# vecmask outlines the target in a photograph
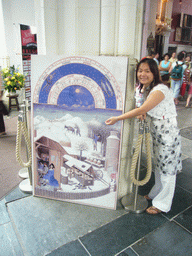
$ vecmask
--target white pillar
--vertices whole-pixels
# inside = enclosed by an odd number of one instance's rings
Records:
[[[135,51],[135,33],[136,13],[137,1],[129,0],[123,0],[121,1],[120,2],[120,8],[119,27],[118,46],[118,54],[121,55],[133,55]]]
[[[169,31],[165,33],[164,36],[164,43],[163,54],[167,53],[168,51],[169,43],[169,39],[171,32],[169,32]]]
[[[116,11],[116,7],[115,0],[102,0],[101,3],[101,39],[100,54],[103,55],[114,55],[115,43],[115,31]]]
[[[135,32],[135,52],[134,57],[138,60],[140,60],[141,54],[142,43],[143,27],[143,21],[144,5],[144,0],[138,0],[137,3],[137,11],[136,15]]]
[[[172,14],[173,2],[173,0],[169,0],[166,4],[166,6],[165,17],[166,17],[171,20]],[[169,39],[172,31],[170,30],[171,31],[167,31],[164,35],[164,43],[163,54],[167,53],[168,51],[169,43]],[[171,26],[171,21],[170,22],[170,28]]]
[[[35,2],[34,0],[35,16],[35,25],[37,29],[37,46],[38,54],[41,55],[46,55],[46,47],[45,32],[45,28],[44,11],[44,0],[36,0]]]
[[[44,15],[45,33],[46,50],[46,54],[54,54],[52,55],[58,54],[58,47],[57,20],[57,0],[44,0]]]
[[[169,0],[168,2],[167,0],[166,6],[167,6],[165,14],[165,16],[171,19],[172,15],[173,3],[174,0]]]
[[[57,25],[57,0],[36,0],[34,1],[35,13],[35,25],[37,29],[37,47],[38,53],[39,55],[44,54],[42,55],[51,54],[58,54]]]
[[[76,10],[77,12],[77,1],[75,0],[69,0],[71,1],[65,0],[61,0],[63,1],[58,1],[58,8],[57,15],[58,23],[57,21],[58,27],[58,48],[59,54],[74,55],[76,54],[76,43],[77,17]]]
[[[147,54],[147,43],[148,31],[148,27],[150,15],[150,0],[146,0],[145,6],[145,10],[144,21],[143,32],[142,45],[141,58],[146,56]]]
[[[84,55],[99,55],[100,35],[100,0],[78,0],[77,13],[76,33],[77,39],[77,54]]]
[[[142,46],[141,58],[146,56],[147,54],[148,56],[147,45],[147,40],[148,36],[152,33],[153,37],[155,37],[156,18],[157,7],[158,5],[158,0],[146,0],[145,10],[144,21],[143,33]]]
[[[158,0],[151,0],[150,3],[150,14],[148,26],[148,37],[151,33],[152,32],[154,38],[155,36],[156,20],[157,8],[158,4]]]

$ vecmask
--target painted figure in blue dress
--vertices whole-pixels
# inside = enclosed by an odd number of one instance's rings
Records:
[[[45,179],[47,184],[51,186],[57,187],[59,186],[58,182],[54,177],[54,169],[55,167],[53,163],[52,162],[49,166],[48,172],[44,175],[43,179]]]

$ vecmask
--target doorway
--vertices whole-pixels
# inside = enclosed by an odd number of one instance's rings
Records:
[[[155,38],[155,52],[159,53],[159,58],[160,62],[162,60],[163,52],[164,42],[163,38],[165,38],[161,35],[156,35]]]

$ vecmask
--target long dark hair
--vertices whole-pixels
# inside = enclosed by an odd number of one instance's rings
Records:
[[[167,56],[170,58],[170,54],[169,53],[165,53],[163,56],[163,60],[164,59],[166,55]]]
[[[52,162],[49,166],[49,168],[52,168],[50,167],[55,168],[54,164]]]
[[[152,73],[154,77],[154,79],[150,86],[149,90],[151,91],[153,87],[154,87],[160,83],[162,83],[161,77],[160,74],[156,61],[150,58],[145,58],[143,59],[138,63],[136,71],[136,80],[139,85],[139,82],[137,76],[138,71],[141,64],[143,63],[147,63],[149,66],[149,68]],[[143,85],[144,84],[140,84],[140,89],[142,89]]]

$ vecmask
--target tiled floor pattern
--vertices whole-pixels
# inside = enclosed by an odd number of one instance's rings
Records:
[[[192,182],[189,181],[192,179],[192,160],[189,158],[183,161],[183,172],[177,175],[177,184],[172,208],[170,212],[166,214],[160,214],[156,216],[151,216],[145,213],[138,214],[132,213],[127,213],[119,203],[116,211],[50,200],[31,196],[23,193],[17,188],[13,191],[1,201],[0,206],[1,218],[0,222],[1,246],[1,251],[0,255],[4,256],[11,255],[32,255],[36,256],[45,255],[64,255],[69,256],[80,255],[84,256],[89,255],[93,256],[132,255],[192,255]],[[144,194],[149,190],[153,183],[153,175],[151,181],[140,190],[140,194]],[[22,197],[20,200],[16,200]]]
[[[180,135],[188,139],[192,140],[192,127],[189,127],[181,129],[180,133],[182,134]]]
[[[192,178],[192,174],[188,171],[192,169],[192,162],[190,158],[183,161],[183,173],[178,174],[177,181],[177,185],[174,199],[172,209],[169,213],[165,214],[164,213],[156,216],[151,216],[144,213],[141,214],[127,213],[117,219],[90,233],[70,243],[66,244],[49,254],[50,256],[59,255],[90,255],[94,256],[101,255],[156,255],[160,256],[163,255],[192,255],[192,184],[186,188],[185,183],[189,178]],[[75,254],[75,252],[80,246],[82,254]],[[149,190],[148,185],[140,192],[143,192]]]

